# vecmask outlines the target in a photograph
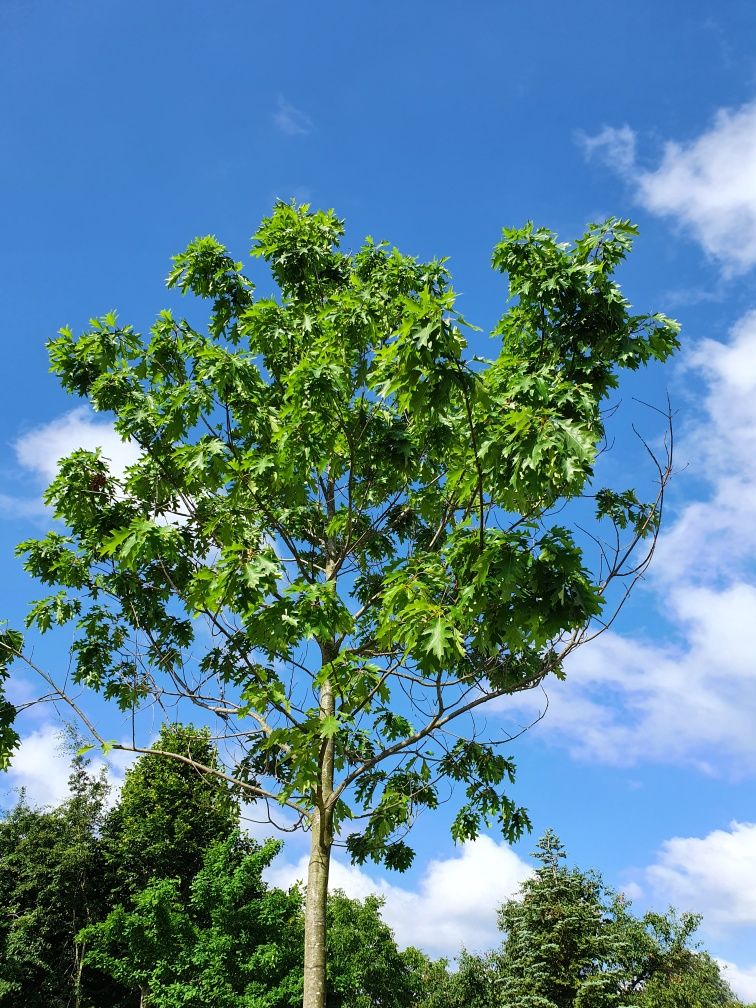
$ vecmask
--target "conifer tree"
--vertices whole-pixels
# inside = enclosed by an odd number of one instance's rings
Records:
[[[648,913],[640,917],[633,915],[626,900],[606,889],[599,874],[565,866],[565,849],[551,830],[539,842],[535,856],[540,863],[533,877],[523,883],[519,898],[508,901],[500,909],[499,924],[505,935],[501,949],[488,959],[488,980],[483,1001],[485,1008],[628,1008],[727,1008],[736,1002],[713,960],[690,945],[701,918],[691,913]]]

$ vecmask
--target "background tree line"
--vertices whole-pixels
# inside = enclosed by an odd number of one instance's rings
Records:
[[[239,798],[221,779],[200,775],[193,766],[158,756],[142,756],[128,773],[115,805],[109,806],[107,781],[90,773],[85,754],[73,758],[69,798],[55,809],[32,809],[23,796],[0,823],[0,1008],[271,1008],[298,1005],[302,998],[303,895],[297,887],[287,892],[268,886],[261,877],[282,846],[278,841],[255,842],[241,831]],[[567,867],[563,847],[551,832],[538,845],[539,867],[515,898],[500,908],[501,945],[482,956],[461,950],[454,969],[446,960],[433,961],[416,948],[400,949],[380,915],[381,899],[352,900],[339,891],[328,896],[328,1004],[330,1008],[707,1008],[739,1005],[711,957],[692,943],[700,918],[688,913],[634,915],[625,899],[608,891],[597,874]],[[215,767],[218,758],[208,732],[174,724],[163,728],[155,748],[185,755],[194,762]]]

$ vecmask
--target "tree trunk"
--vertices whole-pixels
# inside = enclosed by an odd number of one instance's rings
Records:
[[[327,822],[322,822],[321,812],[317,811],[313,819],[311,849],[308,872],[305,907],[304,974],[304,987],[303,1008],[324,1008],[326,1001],[326,940],[327,936],[326,917],[328,881],[332,840]]]
[[[326,954],[327,925],[326,918],[328,882],[333,835],[333,813],[331,802],[334,786],[334,738],[323,739],[320,751],[319,778],[311,829],[311,846],[305,902],[304,972],[303,1008],[326,1008]],[[319,701],[321,719],[334,714],[335,700],[331,683],[327,679],[321,687]],[[323,664],[332,661],[335,652],[331,644],[320,643]]]
[[[80,945],[74,940],[75,977],[74,980],[74,1008],[80,1008],[82,999],[82,979],[85,951],[85,945]]]

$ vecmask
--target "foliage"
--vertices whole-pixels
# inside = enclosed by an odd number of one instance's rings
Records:
[[[37,1008],[195,1008],[289,1008],[302,1000],[302,894],[269,888],[261,877],[281,845],[272,841],[260,845],[234,832],[208,842],[195,877],[153,877],[139,890],[136,878],[113,893],[100,832],[107,786],[88,773],[84,756],[74,759],[70,798],[50,811],[31,810],[23,799],[0,823],[0,1008],[22,1005]],[[540,868],[523,884],[520,898],[506,902],[499,915],[505,938],[500,948],[481,956],[461,951],[455,972],[413,948],[400,952],[380,913],[381,899],[371,896],[361,902],[333,892],[328,899],[328,1008],[729,1008],[738,1006],[713,959],[690,944],[700,919],[693,914],[651,913],[636,918],[626,901],[605,889],[599,875],[565,867],[563,847],[551,832],[539,843]],[[174,832],[175,867],[184,872],[189,862],[187,833],[207,834],[208,801],[197,801],[195,828],[189,823],[190,803],[186,801],[184,832]],[[212,744],[195,729],[174,726],[162,734],[162,746],[172,738],[207,746],[204,756],[212,765]],[[158,767],[162,757],[143,755],[131,772],[129,802],[136,798],[142,771]],[[196,776],[193,767],[170,763],[170,772]],[[183,794],[175,780],[165,794]],[[149,852],[152,839],[145,831],[140,838]],[[158,849],[169,865],[169,848]],[[163,820],[157,815],[150,820],[157,829]]]
[[[611,274],[629,250],[635,229],[625,220],[594,226],[571,248],[543,229],[506,230],[492,257],[516,299],[494,331],[503,347],[496,360],[466,360],[464,329],[444,262],[422,264],[370,239],[354,256],[337,250],[344,225],[333,215],[280,204],[255,235],[254,253],[270,263],[282,300],[254,299],[253,285],[213,238],[196,239],[176,261],[167,283],[213,303],[207,335],[163,311],[146,342],[109,314],[78,339],[67,329],[50,346],[52,365],[65,389],[114,414],[117,432],[142,448],[142,457],[119,480],[98,452],[77,451],[64,461],[45,498],[70,530],[21,544],[29,572],[58,590],[33,606],[27,622],[41,631],[72,619],[76,625],[75,678],[129,709],[155,692],[160,672],[175,692],[209,708],[207,681],[218,678],[222,717],[239,716],[251,751],[237,769],[252,795],[267,797],[272,777],[278,799],[306,812],[317,804],[324,754],[330,750],[340,782],[329,802],[335,825],[352,815],[346,796],[372,811],[364,831],[349,838],[352,854],[406,867],[410,851],[388,838],[421,808],[436,805],[438,775],[456,777],[468,796],[452,830],[458,841],[475,835],[482,821],[499,820],[506,836],[518,836],[527,820],[500,789],[514,772],[510,761],[464,738],[451,753],[427,748],[450,720],[485,699],[532,685],[561,666],[555,639],[578,630],[602,609],[604,584],[593,581],[572,534],[546,517],[557,502],[583,494],[604,429],[600,408],[620,370],[667,358],[677,344],[675,324],[662,316],[632,316]],[[604,490],[598,495],[599,514],[652,533],[659,514],[633,496]],[[414,682],[418,717],[424,700],[439,699],[424,728],[412,724],[395,692]],[[187,649],[202,647],[192,618],[205,618],[215,637],[192,672]],[[311,638],[321,647],[322,668],[300,661]],[[298,671],[293,686],[280,663]]]
[[[481,955],[473,955],[463,948],[457,958],[457,968],[453,971],[448,970],[444,961],[433,964],[433,983],[429,984],[419,1002],[420,1008],[499,1008],[498,988],[500,984],[499,964],[495,953],[491,952]]]
[[[680,957],[674,967],[659,971],[649,979],[632,1003],[640,1008],[733,1008],[741,1003],[735,1000],[729,986],[722,976],[718,964],[706,953],[686,950],[687,954]]]
[[[328,985],[327,1008],[411,1008],[421,992],[427,960],[415,950],[405,954],[399,951],[390,928],[381,920],[380,911],[383,901],[375,896],[369,896],[363,901],[348,898],[343,892],[337,891],[328,895]]]
[[[81,945],[75,940],[78,930],[103,914],[107,903],[106,869],[95,833],[102,818],[107,788],[102,778],[89,776],[84,757],[76,757],[70,779],[71,797],[56,808],[48,811],[31,809],[22,798],[0,823],[0,1005],[4,1008],[73,1008],[80,1005],[119,1005],[123,990],[83,968]]]
[[[457,1004],[448,998],[450,974],[448,968],[448,960],[444,959],[434,960],[415,947],[409,947],[402,951],[402,956],[411,971],[415,990],[412,1005],[424,1008],[453,1008]]]
[[[228,837],[239,823],[239,805],[226,782],[196,767],[218,768],[218,757],[208,731],[185,725],[163,725],[150,753],[142,755],[126,774],[118,802],[105,819],[102,831],[103,851],[111,873],[114,893],[123,899],[143,889],[151,879],[178,879],[185,895],[191,881],[201,868],[206,850],[212,842]],[[155,752],[178,754],[190,761],[185,763]]]
[[[103,777],[92,777],[87,770],[88,760],[82,750],[73,760],[69,798],[51,811],[30,809],[23,799],[0,823],[0,1005],[98,1006],[118,1008],[127,992],[100,972],[87,969],[83,961],[85,948],[76,936],[83,927],[105,917],[111,905],[139,891],[153,875],[178,877],[184,889],[202,864],[205,851],[212,841],[229,835],[238,824],[238,803],[219,779],[204,780],[193,765],[145,753],[128,773],[117,804],[108,811],[105,805],[108,789]],[[206,731],[173,724],[162,729],[155,745],[217,765],[217,756]]]
[[[538,845],[539,869],[522,886],[520,896],[503,904],[498,920],[505,937],[501,949],[482,957],[462,954],[459,972],[448,979],[443,1003],[453,1008],[580,1008],[698,1008],[734,1005],[734,998],[711,957],[690,947],[690,940],[701,920],[695,914],[649,913],[638,919],[632,914],[626,901],[607,890],[598,875],[563,866],[564,850],[555,834],[547,832]]]
[[[9,675],[11,665],[23,648],[23,636],[17,631],[9,629],[4,622],[0,620],[0,770],[6,770],[10,764],[11,755],[20,744],[20,737],[13,726],[17,715],[16,708],[5,698],[3,690]]]
[[[209,847],[203,867],[191,885],[189,899],[185,901],[176,880],[156,879],[134,897],[130,909],[120,904],[102,922],[89,927],[80,936],[88,948],[86,960],[131,990],[143,992],[151,1008],[259,1008],[299,1004],[302,993],[302,937],[301,894],[295,889],[287,893],[266,887],[260,876],[281,845],[271,841],[261,847],[237,836]],[[388,927],[380,918],[381,900],[371,896],[360,902],[338,892],[328,895],[328,1008],[410,1008],[418,1002],[434,964],[415,949],[401,954]]]
[[[86,961],[129,988],[140,992],[151,1008],[263,1008],[294,1005],[301,1001],[300,895],[268,889],[260,876],[281,845],[273,840],[261,846],[236,834],[226,840],[213,843],[205,853],[203,865],[191,884],[188,902],[183,899],[178,879],[153,879],[145,889],[134,895],[132,907],[117,906],[103,922],[89,926],[80,936],[87,948]]]

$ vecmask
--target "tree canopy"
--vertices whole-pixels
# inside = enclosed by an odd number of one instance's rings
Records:
[[[0,820],[0,1007],[5,1008],[77,1008],[92,1003],[120,1008],[119,997],[125,992],[102,975],[95,975],[84,968],[84,951],[76,936],[82,928],[105,915],[110,897],[104,855],[97,837],[104,817],[108,787],[102,777],[89,775],[84,757],[75,758],[69,782],[72,795],[55,809],[32,809],[23,793],[15,807]]]
[[[178,879],[184,895],[203,864],[208,846],[215,841],[225,840],[239,825],[239,802],[226,781],[197,771],[195,763],[212,768],[219,766],[216,748],[210,739],[208,730],[186,725],[168,724],[162,726],[149,756],[142,757],[126,773],[117,804],[105,817],[101,832],[103,852],[111,874],[114,888],[126,898],[143,889],[151,879]],[[174,755],[181,755],[187,762],[176,761]]]

